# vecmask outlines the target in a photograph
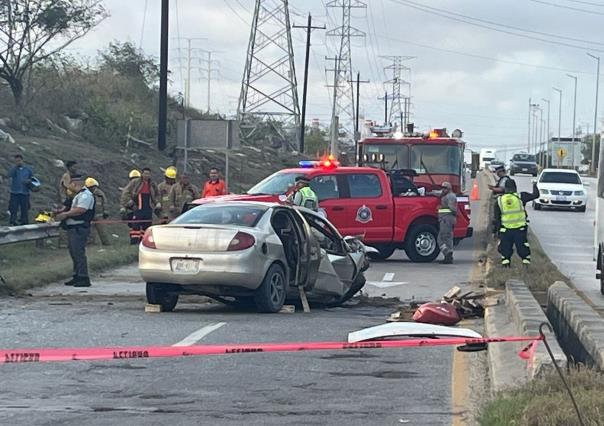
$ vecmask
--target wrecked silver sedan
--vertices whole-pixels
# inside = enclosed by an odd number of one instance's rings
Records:
[[[372,250],[353,237],[343,238],[331,224],[319,214],[306,209],[269,203],[239,201],[210,203],[192,208],[169,224],[151,227],[147,230],[139,249],[139,270],[146,283],[147,303],[161,305],[163,311],[173,311],[181,294],[203,295],[228,303],[254,303],[259,312],[278,312],[287,300],[299,300],[301,286],[310,302],[330,306],[342,304],[360,290],[365,284],[364,272],[369,266],[365,251]]]

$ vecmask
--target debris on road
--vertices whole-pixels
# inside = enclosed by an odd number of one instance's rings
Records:
[[[295,313],[295,305],[284,305],[279,312],[280,313]]]
[[[450,326],[457,324],[462,319],[454,305],[446,302],[444,303],[427,303],[420,306],[413,315],[412,319],[417,322],[431,324],[436,324]]]
[[[160,313],[162,312],[161,307],[161,305],[151,304],[145,304],[145,312],[148,313]]]

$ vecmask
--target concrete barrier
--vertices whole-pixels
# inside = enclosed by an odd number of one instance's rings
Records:
[[[548,293],[547,315],[554,327],[562,346],[574,361],[604,370],[604,319],[593,309],[571,288],[562,282],[556,282],[549,288]]]
[[[518,332],[526,336],[532,336],[539,335],[539,327],[541,323],[549,322],[541,307],[524,282],[517,280],[507,280],[505,288],[505,294],[506,304],[510,310],[511,316]],[[527,368],[528,377],[533,378],[540,377],[554,369],[553,361],[552,360],[543,344],[539,344],[536,351],[532,362],[529,362]],[[556,361],[559,366],[566,366],[568,360],[564,352],[558,342],[554,333],[546,332],[545,334]]]

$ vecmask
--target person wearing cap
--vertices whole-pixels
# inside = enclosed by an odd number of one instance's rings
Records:
[[[457,196],[452,190],[452,185],[448,182],[443,182],[441,186],[442,190],[440,194],[440,202],[438,210],[439,230],[437,241],[440,249],[444,256],[444,259],[439,263],[444,264],[453,264],[454,238],[454,229],[456,221],[457,211]]]
[[[198,188],[191,184],[189,176],[181,174],[179,182],[174,185],[173,186],[169,195],[169,202],[171,218],[175,218],[181,214],[185,205],[190,203],[197,198],[197,194],[199,194]]]
[[[294,191],[290,196],[289,200],[290,204],[300,206],[316,211],[318,211],[319,203],[318,197],[314,191],[310,187],[310,181],[308,177],[304,176],[298,176],[295,180],[295,187]]]
[[[164,223],[168,223],[170,219],[170,193],[176,182],[177,174],[177,169],[173,166],[169,166],[171,167],[166,168],[164,175],[164,181],[158,184],[158,189],[161,206],[159,216],[163,224]]]
[[[9,221],[9,226],[24,225],[29,223],[28,213],[30,208],[30,193],[33,176],[33,172],[31,168],[24,164],[23,156],[17,153],[14,157],[14,166],[9,170],[8,177],[11,178],[9,206],[8,210],[10,214]],[[17,223],[17,218],[18,212],[20,217],[19,223]]]
[[[90,233],[90,227],[95,215],[95,199],[92,193],[86,188],[83,176],[79,175],[72,175],[69,188],[75,195],[71,203],[71,207],[66,208],[55,216],[55,220],[61,222],[61,224],[67,231],[69,252],[73,263],[73,278],[64,284],[76,287],[88,287],[91,285],[88,271],[86,252],[86,246]]]
[[[533,184],[533,193],[523,192],[518,195],[516,184],[511,178],[505,184],[505,193],[497,198],[497,202],[495,206],[495,214],[496,220],[499,225],[498,231],[500,239],[498,250],[501,255],[501,265],[504,267],[510,267],[515,245],[518,256],[522,259],[522,263],[526,266],[530,265],[531,261],[531,255],[530,246],[527,238],[528,230],[528,216],[525,209],[527,203],[539,197],[539,191],[536,184]]]
[[[228,193],[225,181],[220,178],[219,170],[215,167],[210,169],[209,175],[209,179],[204,185],[203,190],[201,194],[201,198],[211,197],[218,196],[227,195]]]
[[[85,186],[93,195],[95,199],[95,215],[94,228],[99,237],[100,243],[104,246],[110,246],[110,240],[107,234],[105,225],[98,222],[108,218],[109,216],[107,212],[107,198],[103,191],[100,189],[98,181],[92,177],[88,177],[85,181]]]
[[[505,191],[505,186],[507,181],[511,179],[507,174],[506,170],[504,165],[498,165],[495,169],[495,173],[498,178],[496,185],[489,185],[489,189],[496,195],[502,195]]]

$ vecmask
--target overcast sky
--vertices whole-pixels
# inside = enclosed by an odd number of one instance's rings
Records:
[[[368,119],[382,120],[384,107],[377,97],[382,96],[387,73],[382,69],[389,64],[380,55],[407,55],[416,57],[407,63],[411,66],[413,119],[422,130],[432,127],[462,128],[471,145],[514,149],[526,145],[528,97],[545,106],[542,98],[551,99],[551,132],[557,136],[558,95],[552,90],[553,85],[563,90],[562,115],[562,136],[571,135],[573,82],[566,74],[570,72],[578,76],[577,125],[593,128],[596,63],[586,52],[600,56],[604,51],[601,24],[604,14],[604,1],[551,0],[367,0],[367,8],[353,11],[352,25],[368,35],[363,39],[353,39],[352,67],[372,83],[362,87],[361,109]],[[196,47],[218,51],[215,56],[220,62],[220,73],[212,88],[212,109],[228,114],[236,113],[253,9],[254,0],[171,0],[170,59],[173,81],[169,91],[176,93],[183,90],[178,58],[179,37],[206,38],[193,43]],[[111,16],[86,37],[70,47],[70,51],[90,56],[113,40],[130,41],[142,47],[149,55],[159,56],[160,0],[104,0]],[[331,101],[326,85],[332,77],[325,73],[325,56],[333,54],[336,41],[319,30],[313,33],[313,40],[307,121],[318,118],[327,126],[330,115]],[[326,10],[324,0],[289,0],[292,24],[305,25],[307,12],[312,12],[316,24],[326,24],[329,30],[337,25],[341,12],[337,9]],[[305,33],[294,29],[294,50],[300,94],[303,74]],[[205,76],[194,71],[192,101],[195,107],[207,109]],[[418,5],[431,8],[423,11],[409,5]]]

